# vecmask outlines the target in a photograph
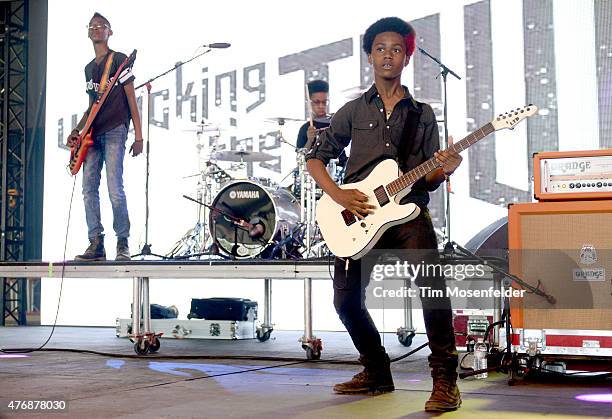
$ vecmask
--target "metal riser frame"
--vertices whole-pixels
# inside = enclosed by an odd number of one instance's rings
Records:
[[[223,340],[256,339],[256,321],[205,320],[195,319],[186,320],[182,319],[151,319],[151,327],[158,333],[162,333],[161,337],[169,339],[206,339]],[[116,336],[123,339],[132,335],[133,323],[132,319],[117,319]]]

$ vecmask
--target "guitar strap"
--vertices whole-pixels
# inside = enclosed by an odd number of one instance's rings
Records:
[[[101,98],[105,91],[108,86],[109,77],[114,57],[115,52],[110,52],[105,65],[104,71],[101,78],[97,94],[99,99]]]
[[[417,154],[419,150],[415,150],[413,146],[415,140],[418,124],[420,120],[421,113],[415,111],[409,110],[406,119],[404,129],[404,133],[401,138],[398,153],[398,163],[402,172],[406,173],[410,169],[406,166],[408,161],[409,156]]]

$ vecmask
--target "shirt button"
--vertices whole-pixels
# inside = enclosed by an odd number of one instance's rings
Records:
[[[389,129],[390,128],[387,124],[386,128]]]
[[[388,143],[386,143],[386,147],[389,147],[391,145]]]

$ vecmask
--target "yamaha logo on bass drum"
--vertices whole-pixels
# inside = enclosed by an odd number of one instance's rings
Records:
[[[229,192],[229,195],[230,199],[259,199],[260,197],[260,191],[256,190],[233,190]]]

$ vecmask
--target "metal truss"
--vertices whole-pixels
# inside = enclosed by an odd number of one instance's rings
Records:
[[[25,218],[24,203],[26,148],[27,81],[28,25],[28,0],[0,2],[0,189],[0,261],[21,261],[24,257],[24,226]],[[0,317],[0,325],[4,325],[7,318],[21,325],[26,323],[27,290],[26,279],[4,278],[2,286],[2,299],[3,313]]]

